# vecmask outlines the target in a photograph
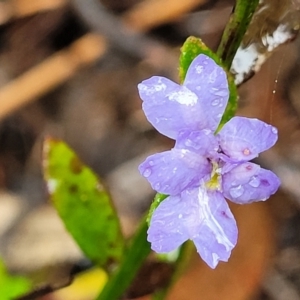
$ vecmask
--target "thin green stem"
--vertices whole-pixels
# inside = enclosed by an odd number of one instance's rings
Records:
[[[113,274],[96,300],[115,300],[120,299],[126,290],[130,285],[140,267],[149,254],[151,250],[150,245],[147,240],[147,233],[148,225],[145,218],[143,218],[139,229],[134,237],[121,265],[119,267],[115,274]]]
[[[253,15],[257,7],[259,0],[237,0],[236,5],[228,23],[223,33],[222,37],[221,42],[217,51],[217,55],[222,59],[224,67],[228,70],[230,69],[233,60],[238,48],[240,45],[247,30]]]

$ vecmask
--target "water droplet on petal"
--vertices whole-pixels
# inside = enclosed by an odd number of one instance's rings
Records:
[[[178,217],[180,220],[182,218],[182,214],[179,214]]]
[[[191,147],[193,145],[193,141],[191,139],[187,139],[184,144],[186,145],[184,146]]]
[[[214,95],[222,97],[224,97],[228,95],[228,91],[225,89],[216,89],[216,92],[215,90]]]
[[[153,164],[155,163],[151,160],[147,163],[151,166],[155,165]]]
[[[146,179],[147,178],[151,175],[152,172],[151,169],[148,168],[144,170],[143,175]]]
[[[160,183],[156,183],[154,186],[155,191],[156,190],[159,190],[161,186]]]
[[[203,66],[199,65],[196,67],[196,71],[198,74],[202,73],[203,69]]]
[[[249,182],[249,185],[256,188],[257,187],[260,185],[260,180],[255,176],[253,176]]]
[[[277,128],[273,127],[272,128],[272,132],[275,134],[279,133],[278,132]]]
[[[213,106],[215,106],[219,104],[220,102],[220,100],[218,99],[216,99],[212,101],[211,104]]]
[[[229,191],[230,195],[234,198],[237,198],[241,196],[244,192],[244,188],[240,185],[239,186],[231,188]]]

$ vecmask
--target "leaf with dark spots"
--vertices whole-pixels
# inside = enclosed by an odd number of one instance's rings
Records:
[[[68,230],[86,256],[92,261],[100,266],[108,266],[108,262],[116,262],[120,261],[123,255],[124,245],[124,240],[121,231],[118,217],[112,204],[109,196],[100,182],[98,178],[89,167],[85,166],[73,151],[64,142],[47,138],[44,144],[44,158],[43,162],[45,179],[47,183],[48,191],[53,204]]]
[[[71,171],[75,174],[80,174],[83,169],[83,165],[82,163],[77,156],[75,156],[71,159],[70,163],[70,167]]]

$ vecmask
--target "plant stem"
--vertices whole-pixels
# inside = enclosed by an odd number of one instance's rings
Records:
[[[123,261],[116,272],[110,279],[105,286],[101,293],[95,300],[119,300],[126,290],[130,285],[140,267],[149,254],[151,250],[150,245],[147,240],[147,233],[148,225],[144,217],[137,232],[133,239],[131,244],[127,252],[124,257]]]
[[[241,43],[249,25],[253,15],[257,7],[259,0],[237,0],[234,10],[226,27],[223,33],[222,39],[217,51],[217,55],[221,58],[225,67],[229,70],[237,50]]]

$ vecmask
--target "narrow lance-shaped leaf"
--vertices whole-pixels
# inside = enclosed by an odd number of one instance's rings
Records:
[[[200,54],[204,54],[212,58],[215,62],[226,70],[223,65],[220,58],[211,50],[203,43],[201,39],[191,36],[186,41],[183,45],[181,49],[180,63],[179,72],[180,81],[183,82],[185,78],[188,69],[193,60]],[[227,76],[229,87],[230,94],[227,106],[217,131],[219,131],[224,124],[232,118],[235,114],[237,107],[237,101],[238,97],[236,85],[234,83],[233,77],[227,71]]]
[[[50,197],[65,226],[87,257],[99,266],[104,266],[112,262],[119,261],[123,255],[124,241],[121,231],[119,221],[108,194],[93,171],[82,163],[75,153],[63,142],[48,138],[44,144],[44,173]]]

